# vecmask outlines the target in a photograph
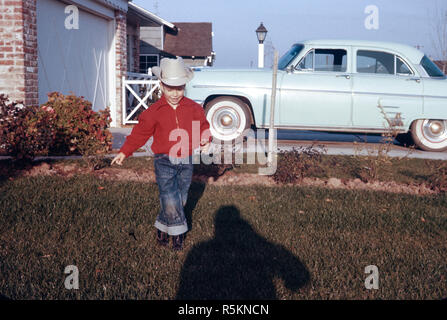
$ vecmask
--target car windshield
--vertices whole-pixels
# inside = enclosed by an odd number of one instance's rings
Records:
[[[281,57],[278,63],[278,69],[283,70],[288,66],[301,51],[304,47],[302,44],[295,44]]]
[[[445,76],[435,63],[426,56],[424,56],[421,61],[420,63],[426,71],[430,77],[445,77]]]

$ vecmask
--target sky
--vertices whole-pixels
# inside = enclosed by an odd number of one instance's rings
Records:
[[[420,46],[420,50],[436,59],[440,56],[439,51],[434,44],[436,22],[441,12],[447,12],[447,0],[315,0],[311,1],[297,0],[142,0],[133,0],[134,3],[156,14],[169,22],[211,22],[214,35],[213,40],[213,49],[217,55],[214,66],[223,68],[238,67],[248,68],[257,66],[258,42],[255,31],[262,21],[268,32],[265,42],[265,64],[268,68],[272,63],[274,50],[278,51],[280,56],[288,50],[291,45],[302,40],[317,39],[355,39],[399,42],[414,46]],[[375,6],[374,11],[364,11],[370,5]],[[365,27],[365,19],[369,27]],[[447,17],[443,20],[447,23]]]

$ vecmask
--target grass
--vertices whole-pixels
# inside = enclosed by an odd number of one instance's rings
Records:
[[[0,187],[0,295],[16,299],[201,299],[209,298],[246,299],[439,299],[447,297],[447,213],[447,197],[443,194],[424,197],[389,193],[292,187],[267,188],[259,186],[220,187],[193,183],[186,211],[190,228],[183,252],[177,253],[157,246],[153,226],[159,208],[157,186],[152,183],[101,181],[89,175],[79,175],[69,179],[52,176],[25,177],[4,180]],[[79,270],[79,290],[64,289],[64,268],[75,264]],[[379,267],[379,290],[366,290],[364,284],[367,275],[363,271],[368,264]],[[126,165],[147,166],[148,160],[133,158]]]

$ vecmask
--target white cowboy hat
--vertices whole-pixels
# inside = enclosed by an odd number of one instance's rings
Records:
[[[194,75],[192,70],[185,66],[183,59],[180,57],[175,58],[177,59],[164,58],[161,60],[160,67],[156,66],[152,67],[152,71],[155,76],[162,82],[167,85],[172,86],[180,86],[185,84],[192,79]]]

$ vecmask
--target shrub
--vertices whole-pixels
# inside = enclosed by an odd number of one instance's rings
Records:
[[[47,154],[50,147],[56,135],[56,131],[54,125],[56,116],[54,112],[51,108],[40,108],[37,106],[29,106],[25,107],[21,102],[12,102],[8,103],[8,99],[6,95],[0,94],[0,144],[6,153],[12,156],[15,161],[31,162],[36,154]]]
[[[391,158],[389,154],[393,145],[394,141],[400,133],[400,129],[403,125],[402,119],[400,113],[395,113],[394,118],[390,118],[379,102],[378,107],[386,122],[384,124],[385,131],[382,135],[382,139],[376,148],[371,149],[366,143],[359,144],[354,141],[356,157],[360,157],[358,153],[364,148],[366,150],[367,156],[362,158],[363,162],[366,162],[366,165],[354,169],[354,174],[365,183],[378,180],[379,176],[390,168],[392,163]],[[415,147],[410,147],[406,155],[399,159],[402,159],[408,156]]]
[[[327,150],[322,146],[316,146],[312,145],[307,147],[293,148],[292,151],[282,151],[278,158],[277,169],[273,177],[274,181],[278,183],[293,183],[302,181],[303,178],[307,176],[317,175],[321,175],[325,174],[325,170],[321,167],[322,156]]]
[[[447,192],[447,166],[443,161],[439,163],[437,162],[425,160],[424,163],[431,173],[428,177],[427,182],[431,189],[441,192]]]
[[[57,116],[56,123],[57,136],[50,150],[52,153],[59,154],[72,154],[70,153],[85,155],[101,154],[111,150],[112,142],[112,135],[107,128],[111,121],[110,112],[109,108],[98,112],[92,111],[92,104],[83,97],[78,97],[72,94],[67,96],[57,92],[48,93],[48,101],[43,107],[51,107],[55,112]]]

